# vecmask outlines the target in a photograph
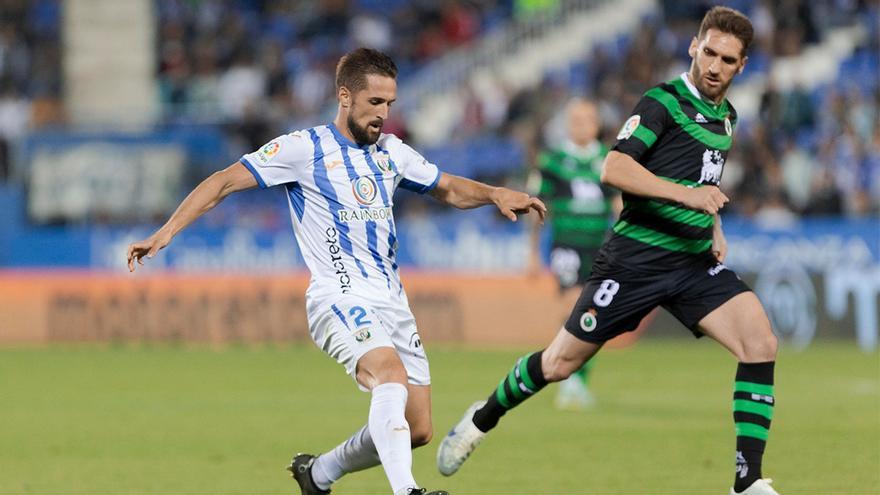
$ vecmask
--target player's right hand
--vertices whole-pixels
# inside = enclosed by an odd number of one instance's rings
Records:
[[[704,186],[696,188],[688,188],[682,202],[686,206],[695,210],[701,210],[713,215],[717,213],[730,199],[716,186]]]
[[[134,272],[136,267],[135,260],[138,264],[143,265],[142,257],[152,258],[160,250],[169,244],[171,240],[171,236],[163,233],[161,231],[154,234],[145,240],[132,243],[128,246],[127,253],[127,261],[130,272]]]

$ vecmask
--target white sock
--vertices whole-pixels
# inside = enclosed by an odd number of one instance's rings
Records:
[[[312,469],[313,482],[322,490],[328,490],[330,486],[344,475],[379,465],[381,462],[367,425],[331,451],[321,455],[315,460]]]
[[[384,383],[373,388],[368,423],[369,430],[392,490],[395,494],[417,486],[412,473],[412,461],[411,440],[409,426],[405,417],[405,411],[408,392],[404,385],[397,383]]]

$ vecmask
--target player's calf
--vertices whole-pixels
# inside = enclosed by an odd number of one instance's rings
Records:
[[[578,370],[600,349],[599,345],[584,341],[579,339],[563,328],[558,333],[552,342],[542,353],[541,369],[544,379],[548,382],[558,382],[566,379]]]

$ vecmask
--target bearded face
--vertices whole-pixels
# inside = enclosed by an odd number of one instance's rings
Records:
[[[384,122],[388,117],[391,106],[396,98],[396,81],[391,77],[373,74],[369,74],[366,78],[366,86],[350,95],[350,103],[346,120],[346,124],[350,133],[358,145],[368,145],[376,143],[380,136]]]
[[[735,76],[741,73],[747,59],[742,53],[743,46],[741,41],[733,34],[725,33],[713,28],[706,31],[702,39],[696,39],[692,40],[689,50],[692,61],[690,75],[693,83],[704,96],[718,103],[724,98]]]

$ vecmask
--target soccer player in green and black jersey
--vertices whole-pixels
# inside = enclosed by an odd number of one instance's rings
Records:
[[[441,443],[438,453],[438,468],[446,476],[456,472],[489,430],[495,427],[502,416],[549,383],[567,378],[613,337],[636,328],[643,317],[656,306],[663,306],[697,336],[708,335],[730,351],[738,361],[733,394],[733,415],[736,433],[736,472],[731,494],[779,495],[762,476],[762,459],[775,406],[773,381],[777,344],[768,319],[756,295],[723,263],[727,248],[717,213],[728,200],[718,187],[736,123],[736,113],[725,97],[733,78],[743,70],[754,31],[748,18],[736,10],[715,6],[707,12],[688,50],[693,62],[687,73],[647,91],[621,130],[603,166],[602,182],[622,190],[625,208],[594,263],[591,275],[565,326],[545,350],[522,357],[485,401],[474,404]]]
[[[538,196],[548,205],[552,214],[548,217],[551,232],[550,269],[559,284],[560,297],[567,307],[573,305],[590,275],[591,266],[611,225],[613,210],[619,214],[619,194],[600,182],[601,166],[609,150],[598,140],[601,124],[598,110],[594,102],[581,98],[573,98],[566,107],[567,139],[560,145],[539,154],[537,165],[529,180],[529,193]],[[590,361],[560,384],[555,403],[559,409],[584,410],[591,406],[594,400],[588,386],[590,369],[594,362]],[[531,271],[535,272],[540,265],[540,223],[533,222]],[[560,321],[568,316],[560,314]]]

